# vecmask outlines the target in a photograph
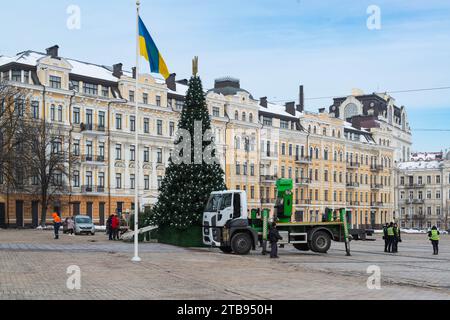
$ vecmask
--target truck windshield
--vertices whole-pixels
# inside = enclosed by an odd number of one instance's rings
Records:
[[[219,206],[222,198],[222,195],[211,195],[211,196],[205,209],[205,212],[214,212],[218,211]]]

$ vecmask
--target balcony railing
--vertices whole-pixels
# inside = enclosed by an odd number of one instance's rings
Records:
[[[295,181],[296,184],[300,184],[307,185],[311,183],[312,182],[310,178],[296,178]]]
[[[296,201],[295,199],[295,204],[298,205],[311,205],[312,201],[309,199],[297,199]]]
[[[295,161],[300,164],[310,164],[312,163],[312,159],[309,157],[307,157],[295,156]]]
[[[106,187],[102,186],[85,185],[81,187],[82,193],[103,193],[105,192],[105,188]]]
[[[262,175],[261,178],[262,181],[265,182],[276,182],[278,179],[278,177],[274,175]]]
[[[346,184],[347,188],[359,188],[360,184],[355,182],[350,182],[352,183],[348,183]]]
[[[89,154],[81,156],[81,160],[84,162],[105,162],[105,156],[100,155],[96,155]]]
[[[371,189],[382,189],[384,186],[381,184],[372,184],[371,187]]]
[[[382,202],[371,202],[371,207],[378,208],[383,207],[384,205],[384,203]]]
[[[360,163],[356,162],[349,162],[346,164],[348,169],[356,169],[360,168]]]
[[[407,184],[403,186],[406,188],[411,188],[418,189],[423,188],[426,186],[423,184]]]
[[[350,207],[360,206],[360,202],[356,201],[349,201],[351,202],[347,202],[347,206]]]
[[[384,166],[382,165],[371,165],[371,171],[382,171],[384,170]]]

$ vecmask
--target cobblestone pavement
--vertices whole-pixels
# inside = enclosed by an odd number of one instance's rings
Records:
[[[443,237],[440,257],[430,255],[431,247],[425,236],[406,236],[397,256],[382,253],[382,242],[352,242],[352,257],[346,257],[342,245],[334,243],[328,255],[297,252],[289,247],[280,250],[281,260],[273,261],[256,253],[248,256],[225,255],[214,249],[184,249],[158,244],[144,244],[140,246],[143,263],[135,264],[130,261],[132,254],[132,244],[107,241],[104,235],[98,234],[94,237],[76,237],[62,236],[61,241],[53,241],[49,231],[0,231],[0,299],[81,299],[86,300],[109,299],[235,299],[239,300],[254,299],[450,299],[450,238]],[[381,290],[369,290],[366,284],[368,277],[366,270],[369,265],[380,265],[383,280]],[[77,265],[81,270],[81,290],[67,290],[67,267]]]

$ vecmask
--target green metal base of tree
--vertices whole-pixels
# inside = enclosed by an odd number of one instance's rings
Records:
[[[181,230],[171,227],[160,227],[157,234],[158,242],[160,243],[172,245],[182,247],[204,247],[202,239],[202,227],[192,226],[185,230]]]

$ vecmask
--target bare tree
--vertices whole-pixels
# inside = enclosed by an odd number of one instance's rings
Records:
[[[62,125],[53,123],[38,119],[28,119],[25,124],[21,139],[23,143],[23,164],[25,165],[27,173],[26,175],[29,182],[28,189],[30,193],[40,198],[41,208],[41,226],[45,226],[48,208],[51,203],[62,198],[66,194],[70,191],[70,174],[69,170],[78,159],[69,153],[69,130]]]
[[[10,194],[20,189],[23,182],[21,171],[20,161],[18,152],[21,142],[19,136],[23,129],[25,109],[25,101],[22,90],[16,87],[10,86],[6,81],[0,84],[0,192],[6,194],[7,201],[6,208],[8,220],[9,220],[9,200]]]

